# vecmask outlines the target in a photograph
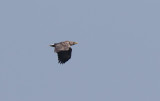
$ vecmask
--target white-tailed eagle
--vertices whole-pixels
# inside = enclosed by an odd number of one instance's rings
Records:
[[[77,44],[77,42],[69,41],[63,41],[65,42],[55,43],[49,46],[56,48],[55,49],[54,51],[57,53],[58,57],[58,62],[61,64],[63,64],[68,61],[71,57],[72,50],[71,46]]]

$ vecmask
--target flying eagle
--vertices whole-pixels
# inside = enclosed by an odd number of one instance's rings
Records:
[[[56,52],[58,56],[58,60],[60,64],[63,64],[68,61],[71,57],[72,50],[71,46],[79,43],[71,41],[63,41],[65,42],[55,43],[50,45],[50,46],[55,48],[54,52]]]

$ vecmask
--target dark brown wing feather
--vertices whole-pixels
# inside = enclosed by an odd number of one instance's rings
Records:
[[[68,48],[70,49],[67,51],[61,51],[57,53],[59,62],[60,64],[64,64],[66,62],[71,58],[72,48]]]

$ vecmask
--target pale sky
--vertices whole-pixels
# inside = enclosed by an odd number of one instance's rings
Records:
[[[78,0],[0,0],[0,58],[0,101],[160,101],[160,39],[160,1],[156,0]],[[66,64],[62,65],[58,64],[57,55],[49,45],[55,43],[66,40],[75,41],[80,43],[72,47],[73,50],[72,57]]]

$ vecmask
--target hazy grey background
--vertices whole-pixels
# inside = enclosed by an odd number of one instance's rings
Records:
[[[78,0],[1,0],[0,3],[0,101],[160,101],[160,1],[156,0]],[[70,40],[78,42],[79,44],[72,47],[73,50],[72,59],[63,65],[58,64],[57,55],[49,45],[53,43],[66,40]]]

